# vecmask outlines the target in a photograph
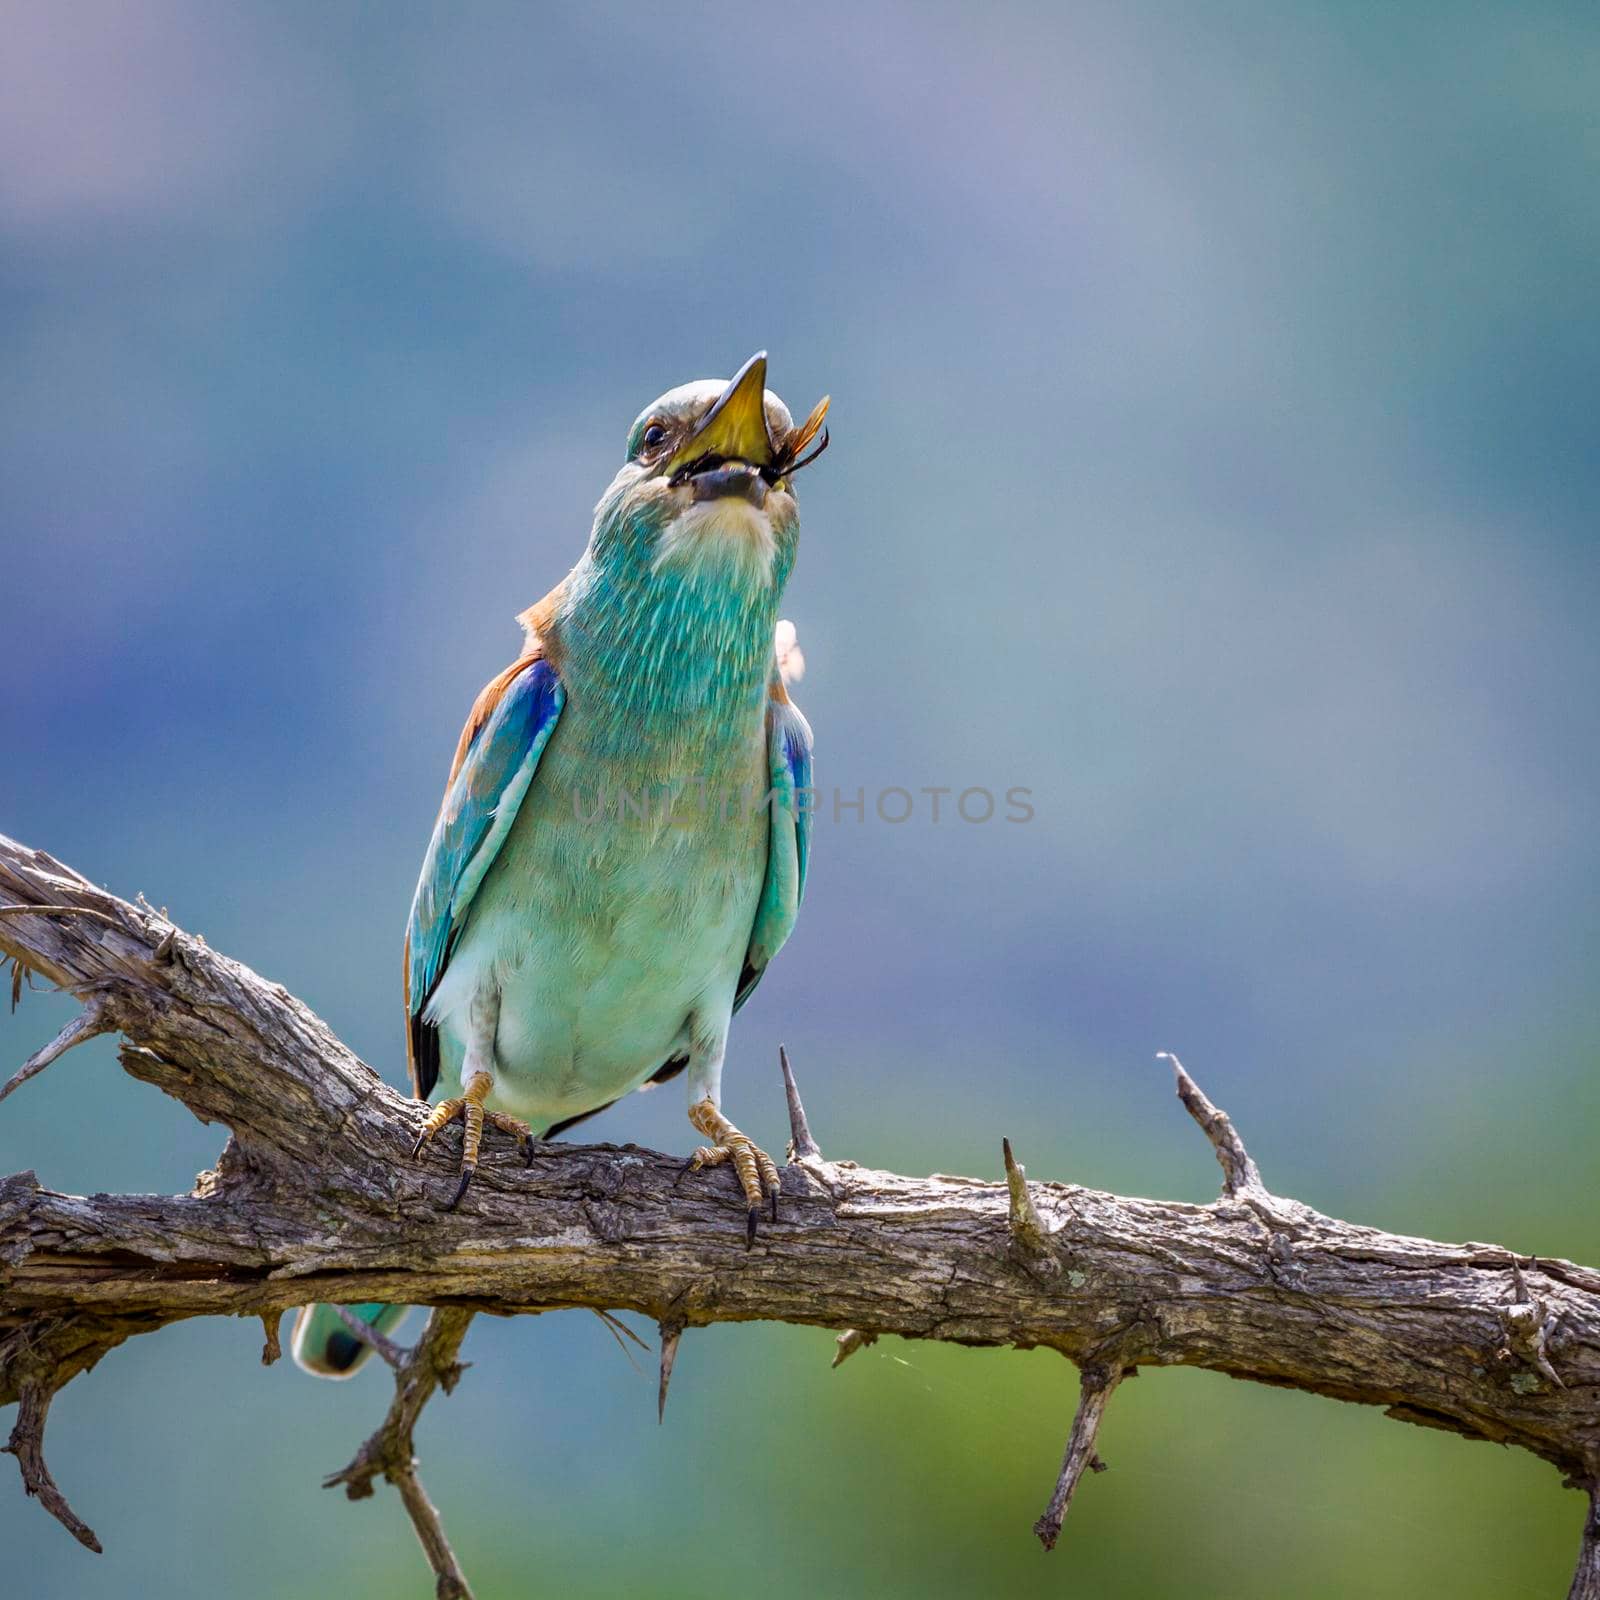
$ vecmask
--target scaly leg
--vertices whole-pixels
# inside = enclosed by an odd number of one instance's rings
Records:
[[[414,1158],[431,1138],[459,1116],[464,1125],[460,1182],[445,1210],[454,1210],[464,1196],[476,1169],[485,1124],[516,1136],[527,1165],[533,1164],[533,1136],[528,1123],[485,1107],[484,1103],[493,1088],[494,1044],[499,1015],[499,996],[494,990],[486,987],[473,996],[469,1009],[469,1036],[462,1070],[463,1094],[437,1103],[420,1130],[412,1152]]]
[[[697,1149],[684,1166],[683,1172],[732,1163],[747,1203],[747,1248],[753,1245],[763,1198],[770,1194],[772,1219],[776,1221],[780,1174],[774,1161],[719,1112],[720,1084],[731,1001],[728,1009],[710,1029],[695,1028],[691,1034],[688,1080],[691,1124],[713,1142]]]

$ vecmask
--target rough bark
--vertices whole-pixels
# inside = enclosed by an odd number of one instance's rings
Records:
[[[729,1172],[680,1183],[680,1160],[631,1146],[539,1145],[530,1169],[508,1148],[491,1147],[460,1210],[443,1210],[453,1188],[453,1140],[410,1159],[420,1109],[384,1083],[293,996],[176,928],[164,915],[105,893],[42,853],[0,837],[0,953],[82,999],[89,1013],[63,1045],[108,1029],[123,1035],[122,1066],[233,1133],[217,1165],[187,1196],[67,1196],[44,1190],[26,1171],[0,1180],[0,1403],[25,1401],[14,1440],[31,1491],[52,1493],[39,1439],[50,1395],[124,1339],[193,1315],[262,1315],[274,1353],[276,1313],[309,1300],[385,1300],[505,1314],[562,1307],[629,1309],[658,1321],[672,1350],[683,1327],[764,1318],[844,1329],[839,1359],[882,1333],[979,1345],[1052,1346],[1085,1369],[1084,1402],[1052,1510],[1062,1511],[1094,1453],[1094,1430],[1118,1378],[1144,1365],[1187,1364],[1384,1408],[1392,1418],[1531,1450],[1585,1489],[1600,1480],[1600,1273],[1565,1261],[1515,1256],[1500,1245],[1440,1243],[1346,1223],[1269,1192],[1233,1125],[1173,1062],[1181,1099],[1218,1154],[1225,1193],[1210,1205],[1122,1197],[1071,1185],[1029,1181],[1007,1149],[1000,1181],[895,1175],[821,1157],[789,1080],[798,1160],[783,1170],[781,1214],[746,1252],[743,1200]],[[432,1512],[406,1468],[413,1411],[368,1445],[379,1472]],[[1592,1515],[1574,1594],[1599,1594]],[[30,1076],[63,1052],[47,1046],[17,1077]],[[459,1338],[426,1372],[448,1372]]]

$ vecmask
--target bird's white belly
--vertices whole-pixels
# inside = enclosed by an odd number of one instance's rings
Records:
[[[726,1019],[750,938],[767,862],[765,820],[684,827],[581,820],[560,783],[538,783],[531,790],[498,858],[482,884],[431,1010],[441,1025],[443,1092],[453,1092],[464,1051],[467,1000],[487,977],[499,992],[495,1087],[489,1103],[529,1120],[537,1130],[607,1104],[641,1085],[672,1056],[687,1052],[690,1030],[702,1013],[715,1023]]]

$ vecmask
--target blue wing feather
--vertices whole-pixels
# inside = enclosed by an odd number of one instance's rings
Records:
[[[796,909],[804,891],[808,860],[813,801],[812,784],[812,737],[810,728],[795,708],[794,715],[799,725],[798,730],[788,726],[783,733],[785,759],[790,773],[796,799],[795,818],[798,877]]]
[[[793,930],[803,895],[808,864],[812,806],[812,732],[802,713],[786,697],[769,701],[768,736],[770,773],[768,858],[765,881],[735,1001],[736,1012],[752,994],[766,968]]]
[[[477,890],[507,836],[566,698],[557,673],[548,660],[536,658],[517,662],[488,687],[474,708],[422,867],[410,915],[406,944],[407,1007],[411,1024],[413,1085],[419,1095],[429,1094],[437,1077],[437,1042],[420,1038],[422,1013],[443,972]]]

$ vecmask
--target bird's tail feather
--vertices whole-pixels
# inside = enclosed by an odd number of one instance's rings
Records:
[[[291,1345],[293,1357],[303,1369],[318,1376],[337,1379],[348,1377],[358,1370],[373,1353],[372,1348],[354,1335],[332,1304],[315,1304],[300,1308]],[[361,1303],[344,1308],[380,1333],[387,1333],[403,1319],[410,1307],[375,1303]]]

